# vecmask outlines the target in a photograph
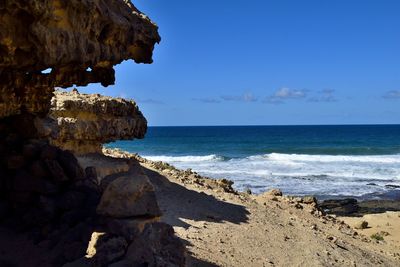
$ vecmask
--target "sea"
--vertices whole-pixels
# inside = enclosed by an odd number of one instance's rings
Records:
[[[215,178],[225,178],[234,181],[234,187],[240,191],[250,190],[256,195],[272,188],[280,188],[283,193],[296,196],[313,195],[320,199],[350,197],[362,199],[387,199],[400,198],[400,125],[325,125],[323,126],[204,126],[182,127],[149,127],[145,138],[141,140],[119,141],[107,145],[107,147],[117,148],[140,155],[150,160],[167,162],[181,169],[191,169],[203,175]]]

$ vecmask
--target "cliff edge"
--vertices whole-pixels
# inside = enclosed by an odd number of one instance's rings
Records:
[[[66,92],[56,91],[52,100],[49,115],[50,120],[45,120],[48,125],[52,123],[51,132],[47,132],[47,136],[49,137],[52,144],[61,148],[72,151],[76,154],[101,153],[102,144],[111,142],[117,140],[125,140],[140,139],[144,138],[147,128],[147,121],[133,100],[127,100],[120,98],[114,98],[98,95],[100,94],[80,94],[76,89],[71,92]]]

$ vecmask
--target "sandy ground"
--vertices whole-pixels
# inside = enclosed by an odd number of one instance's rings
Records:
[[[389,212],[374,214],[368,214],[361,217],[341,217],[340,219],[344,220],[348,224],[353,227],[354,227],[361,222],[364,221],[368,222],[368,227],[365,229],[361,229],[357,230],[361,234],[369,237],[374,234],[377,234],[383,237],[384,241],[385,242],[400,252],[400,212],[387,211]]]
[[[156,170],[152,164],[142,163],[148,176],[155,186],[158,200],[164,214],[162,220],[172,225],[178,235],[186,245],[188,252],[188,266],[380,266],[400,266],[400,252],[396,243],[384,241],[377,242],[368,238],[370,229],[365,230],[365,237],[361,231],[356,231],[342,221],[331,216],[322,216],[312,205],[303,203],[283,196],[272,197],[268,195],[256,197],[251,195],[227,193],[191,178],[183,179],[175,171],[165,170]],[[395,237],[395,230],[398,218],[393,213],[393,221],[390,221],[392,233],[390,237]],[[385,217],[381,221],[375,220],[382,228],[387,222]],[[374,229],[373,219],[369,219]]]

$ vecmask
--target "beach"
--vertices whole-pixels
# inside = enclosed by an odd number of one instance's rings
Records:
[[[105,149],[105,154],[117,157],[137,159],[154,185],[163,215],[161,220],[173,226],[177,236],[182,240],[188,250],[187,260],[188,266],[325,266],[398,266],[400,260],[398,238],[395,225],[399,223],[398,212],[393,213],[388,221],[393,230],[378,221],[385,221],[385,213],[370,215],[371,232],[378,231],[377,224],[381,225],[379,230],[388,231],[391,237],[380,240],[370,239],[370,232],[354,229],[350,224],[363,218],[344,218],[333,215],[325,215],[313,198],[304,198],[285,196],[278,189],[258,195],[236,192],[228,180],[217,180],[199,175],[189,170],[179,170],[166,163],[152,161],[122,151]]]

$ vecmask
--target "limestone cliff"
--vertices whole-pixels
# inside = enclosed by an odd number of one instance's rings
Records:
[[[134,103],[120,99],[114,100],[98,96],[70,95],[57,94],[55,101],[51,102],[55,87],[85,86],[90,83],[100,83],[105,87],[115,82],[113,66],[131,58],[138,63],[151,63],[154,45],[160,41],[156,25],[127,0],[0,0],[0,255],[0,266],[112,266],[176,266],[184,266],[184,246],[174,235],[172,227],[158,221],[160,213],[153,186],[138,164],[131,160],[118,160],[125,168],[123,173],[119,173],[119,169],[100,170],[101,177],[97,176],[96,164],[82,164],[67,148],[79,152],[94,152],[102,143],[117,139],[142,138],[146,130],[146,121]],[[46,117],[51,107],[53,119]],[[109,163],[110,158],[101,158]]]
[[[46,114],[50,106],[51,93],[54,87],[69,87],[75,85],[85,86],[90,83],[99,82],[104,86],[114,84],[114,71],[113,66],[120,63],[124,60],[132,59],[139,63],[151,63],[154,45],[161,40],[157,31],[157,26],[138,10],[128,0],[95,0],[87,1],[75,0],[31,1],[9,0],[0,2],[0,118],[21,113],[23,111],[36,114]],[[51,67],[51,73],[42,73],[42,71]]]
[[[114,98],[98,95],[100,94],[80,94],[76,89],[71,92],[64,92],[56,91],[51,103],[51,107],[49,116],[57,126],[53,126],[54,132],[48,134],[50,137],[51,143],[66,150],[70,150],[77,154],[101,152],[102,144],[117,140],[121,140],[139,138],[143,138],[147,129],[147,122],[134,101],[130,101],[120,98]]]

